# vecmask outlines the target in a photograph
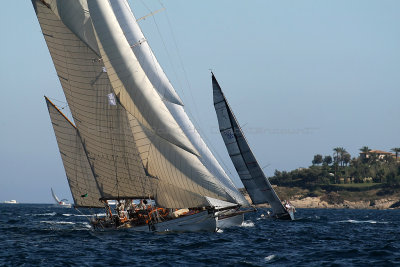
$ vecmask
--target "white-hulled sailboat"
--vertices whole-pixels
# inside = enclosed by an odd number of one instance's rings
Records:
[[[254,205],[268,203],[271,207],[273,212],[271,217],[284,220],[293,220],[295,209],[287,202],[284,206],[271,185],[257,161],[231,108],[224,94],[213,73],[212,74],[213,99],[219,125],[219,129],[230,157],[236,169],[238,174],[248,193]]]
[[[67,203],[68,200],[67,199],[63,199],[61,200],[57,197],[52,188],[51,189],[52,196],[58,206],[64,207],[67,208],[71,208],[72,205],[69,203]]]
[[[141,231],[215,231],[221,222],[225,225],[243,220],[243,213],[237,213],[221,216],[224,211],[247,207],[248,203],[223,170],[198,133],[185,112],[181,101],[153,55],[126,1],[122,0],[105,1],[101,0],[32,0],[40,25],[75,123],[67,119],[57,107],[46,97],[46,101],[74,202],[76,207],[91,208],[106,208],[107,216],[103,218],[93,218],[92,225],[97,228],[113,228],[128,227]],[[116,210],[112,211],[108,204],[109,199],[118,201]],[[142,200],[140,205],[135,205],[133,200]],[[142,205],[144,199],[148,200],[149,205]]]

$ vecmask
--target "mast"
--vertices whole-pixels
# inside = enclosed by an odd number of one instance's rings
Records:
[[[213,95],[214,105],[218,120],[220,132],[232,161],[236,169],[243,184],[248,192],[253,204],[259,204],[268,203],[270,204],[275,215],[279,217],[288,214],[281,201],[272,187],[269,181],[260,167],[259,164],[250,148],[242,130],[227,101],[213,73],[212,74]]]

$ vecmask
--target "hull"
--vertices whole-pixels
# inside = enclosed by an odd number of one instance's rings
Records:
[[[17,204],[19,203],[15,200],[12,200],[8,201],[4,201],[4,204]]]
[[[280,215],[276,215],[276,219],[283,220],[294,220],[294,211],[292,210],[288,210],[287,213]]]
[[[223,212],[218,212],[218,218],[217,225],[218,229],[225,229],[230,227],[241,226],[244,220],[244,214],[250,212],[255,212],[255,209],[240,210],[236,209],[230,209],[232,210],[221,211]]]
[[[220,229],[224,229],[237,226],[241,226],[244,220],[244,214],[242,213],[243,214],[233,215],[228,217],[224,217],[218,218],[217,224],[217,228]]]
[[[67,203],[63,204],[58,204],[59,207],[67,208],[71,208],[73,206],[70,204],[65,204]]]
[[[143,232],[215,232],[217,229],[217,216],[212,212],[204,211],[192,215],[184,216],[166,221],[162,222],[154,223],[149,223],[144,225],[138,226],[133,226],[129,223],[125,223],[121,225],[117,226],[112,222],[110,223],[96,223],[92,222],[92,226],[96,229],[120,229],[129,228],[134,231]]]

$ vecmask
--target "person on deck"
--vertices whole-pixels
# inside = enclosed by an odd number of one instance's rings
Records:
[[[147,208],[147,200],[142,199],[141,198],[140,203],[138,206],[139,209],[142,210],[146,210]]]

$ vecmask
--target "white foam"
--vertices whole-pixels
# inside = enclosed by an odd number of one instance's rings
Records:
[[[250,220],[246,220],[248,221],[243,221],[241,227],[254,227],[254,223]]]
[[[338,223],[365,223],[375,224],[379,223],[382,224],[386,224],[389,222],[380,222],[373,220],[368,220],[362,221],[354,220],[348,219],[350,220],[336,221]]]
[[[52,212],[52,213],[37,214],[31,214],[34,216],[55,216],[56,214],[56,212]],[[25,215],[30,215],[28,214],[27,214]]]
[[[60,224],[65,225],[69,224],[71,225],[75,225],[75,224],[74,222],[58,221],[40,221],[40,223],[55,224]]]
[[[85,217],[94,216],[92,215],[77,214],[62,214],[62,215],[67,217],[71,216],[80,217]]]
[[[269,261],[273,260],[276,256],[274,255],[270,255],[264,258],[265,261]]]
[[[219,229],[215,232],[219,233],[223,233],[224,231],[221,229]]]

